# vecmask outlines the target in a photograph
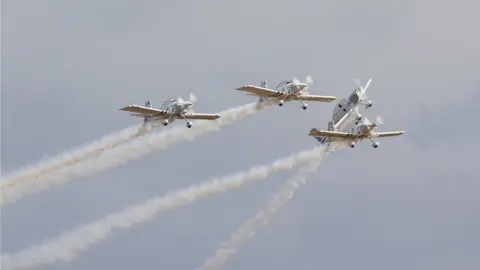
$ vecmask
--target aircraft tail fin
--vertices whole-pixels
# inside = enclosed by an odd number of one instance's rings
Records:
[[[333,121],[329,121],[328,124],[328,131],[336,131],[334,129],[334,125]]]
[[[268,88],[268,84],[267,80],[262,80],[264,81],[261,81],[260,87],[264,88]],[[267,97],[263,96],[259,96],[259,100],[258,101],[259,103],[263,102],[267,100]]]
[[[318,136],[313,137],[321,144],[324,145],[326,145],[333,141],[332,140],[330,137]],[[333,121],[329,121],[328,124],[328,131],[336,131],[335,128],[334,123]]]
[[[147,100],[144,104],[145,107],[150,108],[152,107],[152,103],[151,100]],[[144,116],[144,123],[148,122],[150,120],[150,116]]]
[[[314,137],[320,144],[325,145],[329,143],[330,141],[331,140],[327,137],[320,136],[318,137]]]

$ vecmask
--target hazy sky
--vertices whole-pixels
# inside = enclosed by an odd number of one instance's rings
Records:
[[[380,115],[386,120],[381,130],[406,130],[402,137],[380,139],[380,147],[374,150],[368,142],[334,154],[324,161],[320,169],[275,218],[227,264],[227,269],[476,269],[480,267],[479,200],[480,183],[475,174],[478,167],[478,128],[480,93],[478,66],[480,59],[479,2],[471,0],[339,1],[154,1],[4,0],[2,6],[2,173],[8,172],[139,122],[118,108],[151,99],[156,107],[167,99],[192,92],[197,96],[196,111],[215,112],[254,100],[232,89],[245,84],[258,84],[266,78],[273,87],[281,80],[295,76],[302,80],[310,74],[315,81],[310,92],[345,97],[356,87],[350,78],[373,79],[367,95],[374,101],[368,118]],[[116,169],[41,192],[2,208],[2,251],[15,252],[58,234],[168,191],[239,171],[314,146],[316,141],[307,135],[311,127],[326,128],[334,103],[310,103],[307,111],[300,110],[300,103],[292,102],[281,108],[269,109],[221,130],[129,163]],[[246,219],[255,214],[272,193],[279,190],[291,171],[225,194],[217,195],[159,216],[152,221],[117,233],[105,242],[92,248],[73,262],[40,268],[77,270],[98,269],[193,269],[200,266]]]

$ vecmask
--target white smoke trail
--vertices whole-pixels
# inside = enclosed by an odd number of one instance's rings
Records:
[[[250,239],[256,234],[258,230],[267,225],[269,221],[281,207],[287,203],[293,197],[296,190],[301,184],[305,184],[308,174],[315,172],[320,164],[323,156],[320,156],[303,167],[290,179],[287,182],[280,192],[272,196],[271,200],[268,201],[261,211],[244,223],[236,232],[232,234],[228,241],[222,243],[213,256],[205,261],[201,269],[207,269],[211,270],[216,269],[220,269],[228,260],[246,241]]]
[[[198,121],[192,129],[187,129],[183,127],[176,127],[164,132],[150,134],[142,137],[125,145],[119,146],[105,153],[97,159],[90,159],[72,166],[59,169],[37,179],[23,182],[11,188],[7,186],[2,191],[1,205],[7,204],[13,202],[33,193],[46,189],[55,184],[56,185],[66,182],[75,178],[84,177],[122,165],[131,160],[137,159],[156,150],[164,149],[168,146],[172,144],[187,140],[192,140],[196,137],[210,131],[214,131],[223,126],[234,123],[235,121],[259,111],[256,103],[252,103],[221,112],[221,117],[214,121]]]
[[[56,156],[46,161],[19,170],[0,179],[0,186],[3,190],[4,187],[12,187],[24,180],[28,180],[39,176],[42,174],[58,169],[62,167],[75,164],[100,153],[105,150],[116,147],[118,145],[132,140],[142,134],[141,125],[131,127],[115,133],[105,136],[99,140],[95,141],[94,142]]]
[[[1,257],[2,261],[2,270],[22,269],[37,266],[43,264],[53,264],[59,261],[71,261],[81,252],[86,250],[91,246],[104,240],[112,233],[114,229],[125,229],[137,224],[148,221],[153,218],[157,213],[170,210],[177,207],[183,206],[210,195],[241,187],[244,184],[248,182],[262,180],[271,174],[279,171],[291,169],[299,164],[305,163],[315,158],[323,153],[324,148],[316,148],[307,150],[273,162],[269,165],[254,167],[246,172],[239,173],[226,177],[214,180],[185,189],[173,192],[169,192],[165,196],[152,199],[143,204],[126,209],[126,211],[119,213],[110,215],[99,221],[88,224],[60,235],[56,238],[45,241],[39,246],[31,247],[17,253],[11,254],[4,253]]]
[[[228,241],[222,243],[213,256],[205,261],[201,269],[207,270],[220,269],[230,259],[245,242],[252,238],[262,227],[266,226],[270,219],[279,211],[281,207],[289,202],[293,197],[295,192],[301,184],[305,184],[308,176],[316,172],[322,160],[331,153],[343,146],[341,144],[335,143],[325,148],[324,152],[306,165],[300,168],[298,172],[291,178],[286,183],[279,193],[275,194],[257,214],[245,222],[236,232],[232,234]]]

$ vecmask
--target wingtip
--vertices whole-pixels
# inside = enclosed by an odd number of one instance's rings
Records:
[[[249,87],[249,85],[244,85],[242,86],[241,86],[237,88],[234,89],[236,90],[244,90],[244,89]]]

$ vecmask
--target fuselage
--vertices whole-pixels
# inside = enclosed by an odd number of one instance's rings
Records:
[[[335,124],[339,121],[351,110],[358,106],[363,99],[363,92],[361,88],[356,88],[350,95],[347,99],[343,99],[338,102],[332,114],[332,120],[333,120]]]
[[[354,134],[358,135],[362,135],[366,137],[370,136],[375,134],[377,126],[376,124],[367,125],[363,124],[359,124],[361,125],[356,125],[354,129],[352,130]]]
[[[190,102],[183,102],[175,101],[169,105],[168,111],[172,113],[174,113],[181,114],[186,113],[187,110],[193,106],[194,105]]]
[[[283,92],[293,96],[294,95],[302,94],[308,91],[308,85],[305,83],[298,82],[292,81],[287,81],[282,83],[276,88]]]
[[[186,113],[188,109],[192,108],[193,104],[192,103],[187,101],[170,100],[166,102],[165,102],[163,106],[159,108],[171,114],[173,114],[169,116],[169,122],[173,122],[177,119],[182,118],[181,115]],[[161,116],[155,117],[151,120],[163,121],[165,120],[165,116],[163,115]]]

